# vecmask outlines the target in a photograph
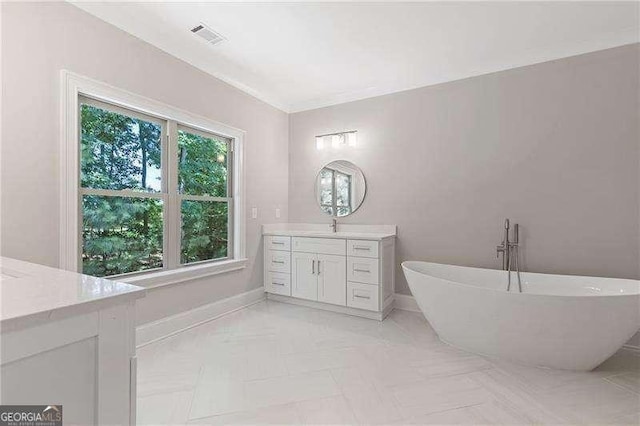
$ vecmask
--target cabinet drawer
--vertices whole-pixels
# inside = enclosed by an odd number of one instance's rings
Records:
[[[342,239],[314,238],[304,237],[292,237],[292,250],[300,252],[324,254],[337,255],[346,255],[346,240]]]
[[[265,250],[273,250],[290,251],[291,247],[291,237],[285,236],[265,236],[264,245],[265,243]]]
[[[267,272],[264,284],[266,292],[282,295],[291,296],[291,278],[290,274],[281,273],[277,272]]]
[[[347,240],[347,255],[350,256],[366,257],[373,258],[378,258],[378,241],[356,240]]]
[[[378,298],[379,287],[374,285],[350,282],[347,282],[347,306],[362,309],[374,311],[378,311],[379,297]]]
[[[291,273],[291,252],[272,250],[267,250],[265,255],[266,269],[272,272],[276,272]]]
[[[357,282],[378,285],[379,281],[378,276],[378,259],[358,257],[347,257],[347,280]]]

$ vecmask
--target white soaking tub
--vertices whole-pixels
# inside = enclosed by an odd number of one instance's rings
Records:
[[[413,296],[423,313],[442,341],[469,351],[532,365],[571,370],[591,370],[607,359],[624,345],[640,329],[640,281],[634,280],[531,273],[521,273],[523,293],[517,292],[517,277],[513,272],[511,292],[507,292],[507,271],[457,266],[416,261],[406,261],[402,266]]]

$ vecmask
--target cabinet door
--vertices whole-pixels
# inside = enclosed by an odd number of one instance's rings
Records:
[[[318,277],[318,301],[339,305],[346,306],[346,260],[345,256],[329,255],[320,254],[318,257],[317,269]]]
[[[294,297],[317,301],[318,297],[317,255],[312,253],[292,252],[292,288],[291,295]]]

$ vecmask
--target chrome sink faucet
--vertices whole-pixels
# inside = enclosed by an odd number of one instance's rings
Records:
[[[333,233],[336,233],[337,231],[337,220],[334,216],[334,218],[332,218],[332,224],[330,225],[330,229],[331,227]]]
[[[497,246],[496,251],[497,258],[501,252],[503,256],[502,263],[502,269],[508,271],[508,280],[507,291],[510,291],[511,283],[511,272],[514,267],[517,274],[519,292],[522,292],[522,288],[519,265],[519,225],[514,223],[513,236],[513,242],[509,238],[510,222],[508,218],[505,221],[503,241]]]

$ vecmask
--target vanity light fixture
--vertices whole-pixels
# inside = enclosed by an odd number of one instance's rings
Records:
[[[357,143],[357,131],[348,131],[344,132],[336,133],[329,134],[319,135],[315,137],[316,141],[316,150],[322,150],[326,147],[330,147],[334,149],[338,149],[344,146],[356,147]]]

